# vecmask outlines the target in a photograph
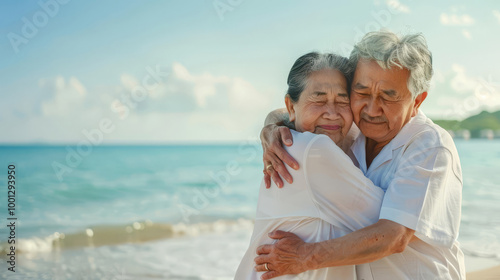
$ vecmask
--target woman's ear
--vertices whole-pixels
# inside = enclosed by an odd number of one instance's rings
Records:
[[[289,116],[289,121],[291,122],[295,121],[295,111],[294,104],[289,95],[287,94],[285,97],[285,102],[286,106]]]

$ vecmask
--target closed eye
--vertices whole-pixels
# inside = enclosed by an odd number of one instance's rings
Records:
[[[337,98],[339,99],[335,100],[335,103],[340,104],[350,104],[350,102],[348,98]]]
[[[356,94],[363,96],[368,96],[371,95],[367,93],[363,93],[361,92],[355,91]]]

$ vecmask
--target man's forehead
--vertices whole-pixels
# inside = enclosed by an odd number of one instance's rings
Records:
[[[388,68],[384,68],[380,65],[378,61],[372,59],[360,58],[358,61],[357,66],[356,64],[355,72],[357,72],[365,70],[375,71],[379,73],[394,74],[401,73],[410,73],[410,71],[406,68],[399,67],[398,65],[393,65]]]
[[[390,86],[394,86],[397,84],[406,85],[408,79],[411,73],[406,69],[402,69],[394,65],[391,69],[384,69],[374,60],[360,59],[357,65],[354,76],[353,85],[360,84],[368,86],[372,83],[376,83],[382,85]]]

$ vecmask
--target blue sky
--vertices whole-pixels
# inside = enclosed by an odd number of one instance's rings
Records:
[[[60,0],[22,1],[7,0],[0,2],[0,132],[0,143],[78,143],[91,132],[102,131],[102,143],[127,143],[232,142],[257,137],[267,112],[284,105],[283,101],[288,71],[296,58],[312,50],[348,54],[353,44],[367,31],[384,28],[400,33],[423,32],[433,54],[435,74],[432,87],[422,109],[427,115],[439,119],[462,119],[483,110],[500,110],[500,51],[500,4],[496,1],[467,2],[463,1],[432,1],[379,0],[351,2],[343,1],[284,1],[217,0],[193,1],[90,1]],[[99,126],[103,121],[111,127],[105,131]]]

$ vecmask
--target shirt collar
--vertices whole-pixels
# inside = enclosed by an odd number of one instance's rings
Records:
[[[423,112],[419,110],[416,116],[411,119],[400,131],[386,146],[389,146],[392,151],[402,147],[403,146],[408,143],[408,142],[414,135],[421,130],[415,128],[423,124],[427,121],[427,118]]]
[[[357,160],[359,166],[358,166],[365,175],[367,172],[366,158],[365,147],[366,139],[365,137],[361,132],[358,137],[356,139],[351,147],[351,150]]]
[[[420,109],[415,117],[413,117],[387,145],[383,147],[382,151],[377,155],[370,166],[370,170],[372,170],[391,159],[393,155],[393,151],[397,150],[406,144],[410,140],[412,136],[420,130],[414,128],[426,122],[427,118],[423,112]],[[359,164],[359,168],[366,174],[368,170],[366,163],[366,138],[361,132],[351,147],[351,150],[356,158]]]

